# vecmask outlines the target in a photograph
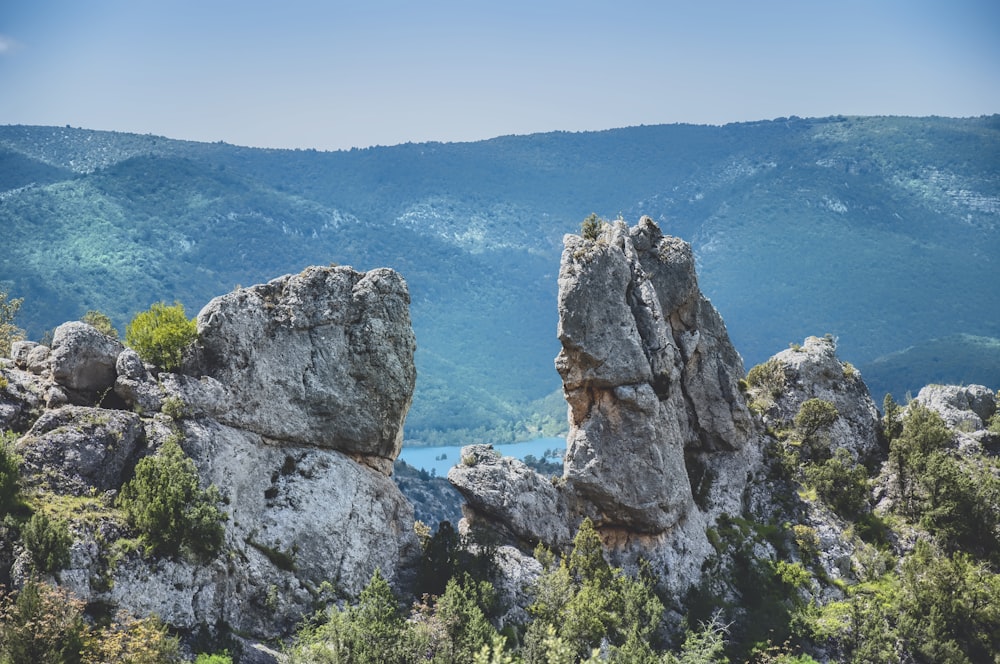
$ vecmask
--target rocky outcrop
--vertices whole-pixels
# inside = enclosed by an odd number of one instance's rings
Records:
[[[199,342],[185,353],[184,373],[172,374],[142,363],[137,354],[82,322],[58,327],[48,365],[32,374],[30,357],[46,347],[22,343],[13,359],[0,363],[7,384],[0,393],[0,426],[28,432],[17,441],[25,484],[30,490],[87,497],[71,518],[71,565],[59,574],[62,584],[85,600],[142,615],[155,614],[175,628],[194,631],[224,625],[246,636],[275,637],[288,632],[306,615],[328,601],[359,593],[377,567],[388,579],[401,580],[420,551],[412,507],[388,476],[401,445],[403,421],[412,399],[415,375],[407,285],[397,273],[383,269],[361,274],[347,267],[314,268],[216,298],[198,317]],[[214,560],[151,558],[116,541],[132,536],[113,498],[141,457],[152,454],[172,436],[196,465],[203,486],[216,485],[225,517],[222,551]],[[122,409],[92,407],[96,401],[119,403]]]
[[[388,268],[359,273],[349,268],[332,268],[308,268],[300,274],[281,277],[266,284],[238,290],[209,302],[198,316],[198,353],[185,372],[214,380],[223,390],[210,413],[221,422],[283,443],[331,448],[359,458],[388,475],[402,445],[402,424],[410,405],[415,381],[413,358],[415,343],[408,312],[409,296],[404,280]]]
[[[774,397],[764,414],[766,423],[778,427],[791,427],[802,404],[809,399],[816,398],[832,403],[837,409],[838,416],[826,433],[830,449],[844,448],[850,451],[855,459],[869,460],[881,454],[879,430],[879,413],[859,372],[851,365],[840,361],[837,356],[835,340],[829,336],[823,338],[812,336],[805,339],[803,344],[793,346],[776,354],[770,359],[781,367],[784,382],[779,396]]]
[[[45,412],[17,443],[16,450],[23,459],[21,470],[22,481],[28,486],[43,486],[52,492],[81,496],[118,489],[125,480],[125,473],[135,463],[137,452],[145,441],[145,432],[138,415],[126,411],[76,406],[66,406],[55,410]]]
[[[721,318],[698,288],[690,245],[677,238],[665,237],[653,221],[645,216],[634,229],[619,221],[604,230],[596,241],[568,235],[559,274],[559,338],[563,347],[556,362],[569,406],[570,427],[565,464],[565,477],[571,490],[594,504],[602,522],[645,532],[662,532],[679,521],[691,508],[693,500],[684,453],[742,449],[753,433],[751,418],[737,386],[743,374],[742,360],[731,345]]]
[[[19,368],[12,359],[0,358],[0,383],[6,383],[5,387],[0,388],[0,431],[25,432],[41,414],[45,406],[46,396],[46,383],[34,374],[24,370],[23,366]],[[15,342],[14,347],[20,342]]]
[[[958,386],[954,385],[927,385],[920,390],[915,400],[939,414],[949,426],[960,431],[971,432],[984,430],[997,409],[997,398],[989,388],[979,385]]]
[[[87,323],[72,321],[58,326],[54,332],[50,359],[52,378],[56,383],[64,388],[72,403],[79,405],[92,405],[115,385],[117,356],[125,349],[121,342],[102,333]]]
[[[616,559],[626,564],[642,558],[663,564],[669,585],[678,589],[697,581],[699,565],[712,551],[704,530],[721,511],[740,512],[743,489],[760,458],[759,433],[738,386],[743,374],[742,361],[730,343],[723,321],[698,287],[690,245],[666,235],[646,216],[632,229],[621,221],[605,226],[596,239],[567,235],[559,275],[559,338],[563,346],[555,364],[563,380],[570,426],[562,480],[556,484],[510,459],[497,460],[476,447],[463,450],[476,463],[457,465],[448,476],[467,499],[467,518],[500,523],[524,542],[540,541],[564,550],[584,515],[594,520]]]
[[[460,463],[449,470],[449,480],[459,488],[468,503],[468,509],[502,525],[517,541],[532,547],[540,541],[550,544],[566,545],[571,541],[574,533],[567,495],[552,482],[517,459],[503,456],[490,445],[473,445],[462,448]]]
[[[162,409],[162,389],[150,376],[140,357],[134,350],[126,348],[118,356],[115,367],[117,376],[114,385],[115,393],[130,407],[138,412],[145,413],[154,413]]]

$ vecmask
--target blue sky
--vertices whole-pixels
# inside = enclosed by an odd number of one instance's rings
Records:
[[[677,122],[716,124],[789,116],[864,115],[980,115],[1000,112],[1000,3],[995,0],[843,0],[822,2],[809,0],[593,1],[398,1],[239,0],[3,0],[0,4],[0,124],[68,125],[255,146],[331,149],[428,141],[462,141],[554,130],[574,131]]]

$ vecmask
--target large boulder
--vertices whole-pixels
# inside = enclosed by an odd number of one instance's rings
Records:
[[[119,355],[116,361],[116,371],[117,375],[114,387],[115,392],[124,402],[129,407],[139,412],[148,413],[159,411],[162,406],[162,392],[158,383],[148,373],[140,357],[134,350],[126,348]]]
[[[518,459],[503,456],[490,445],[473,445],[462,448],[460,462],[449,470],[448,478],[468,502],[471,509],[487,518],[502,524],[520,543],[531,547],[540,542],[561,548],[569,545],[573,536],[572,525],[566,496],[558,490],[552,481],[531,469]]]
[[[74,321],[61,324],[54,332],[50,359],[53,380],[75,397],[74,401],[80,405],[93,405],[100,396],[113,388],[116,377],[115,367],[118,356],[124,348],[121,342],[102,333],[87,323]]]
[[[221,422],[291,445],[311,445],[338,450],[357,457],[388,474],[402,444],[402,424],[411,402],[415,379],[413,358],[415,343],[408,310],[409,296],[405,281],[393,270],[377,269],[362,274],[348,267],[311,267],[297,275],[287,275],[265,284],[238,290],[209,302],[198,315],[198,351],[185,372],[210,378],[226,389],[225,407],[212,414]]]
[[[981,385],[960,386],[956,385],[929,385],[922,388],[915,399],[918,402],[939,414],[949,426],[967,433],[985,429],[997,408],[997,398],[990,389]]]
[[[12,361],[0,358],[0,384],[4,385],[0,390],[0,431],[12,431],[20,433],[28,430],[44,409],[47,387],[44,380],[32,373],[16,368]]]
[[[677,238],[664,236],[652,220],[645,216],[631,230],[621,221],[606,227],[596,240],[567,235],[559,275],[559,338],[563,347],[556,361],[569,405],[570,426],[564,476],[572,490],[592,503],[601,522],[647,532],[662,532],[677,523],[691,508],[693,498],[684,455],[739,450],[755,433],[752,421],[738,386],[743,373],[742,360],[731,345],[722,319],[698,288],[690,245]]]
[[[913,402],[921,404],[940,415],[946,424],[953,429],[956,442],[960,450],[972,453],[982,453],[984,444],[995,448],[997,436],[990,430],[990,423],[998,409],[997,396],[987,387],[980,385],[929,385],[922,388]]]
[[[680,594],[699,580],[706,560],[715,551],[706,533],[721,513],[742,514],[745,489],[762,464],[761,436],[741,393],[742,361],[732,346],[721,318],[698,288],[690,245],[662,234],[654,222],[645,216],[634,229],[620,222],[605,226],[595,239],[566,235],[559,277],[559,337],[563,347],[556,361],[568,404],[569,430],[563,477],[554,481],[482,445],[464,448],[462,461],[447,476],[467,500],[463,510],[468,523],[487,522],[512,535],[513,543],[524,547],[537,541],[566,552],[582,519],[588,516],[596,525],[611,561],[635,570],[645,561],[653,564],[668,591]]]
[[[868,460],[880,456],[879,413],[859,372],[850,364],[841,362],[836,355],[836,342],[831,336],[821,337],[812,336],[805,339],[803,344],[793,346],[776,354],[770,359],[779,366],[784,378],[784,383],[780,395],[775,396],[765,415],[770,424],[781,427],[791,427],[804,401],[815,398],[832,403],[837,410],[838,416],[827,432],[830,449],[845,448],[857,459]]]
[[[55,410],[45,412],[18,442],[16,448],[23,460],[21,471],[23,480],[28,485],[40,485],[56,493],[82,495],[119,489],[145,439],[145,433],[139,416],[130,412],[78,406],[66,406]]]

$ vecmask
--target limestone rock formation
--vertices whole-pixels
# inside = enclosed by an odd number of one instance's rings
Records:
[[[915,400],[938,413],[951,428],[970,432],[984,429],[996,411],[997,407],[997,399],[993,392],[987,387],[980,385],[959,386],[955,385],[927,385],[920,390]]]
[[[220,408],[212,413],[220,422],[290,444],[325,447],[356,456],[387,474],[402,445],[402,424],[409,407],[415,381],[413,358],[415,343],[408,312],[409,296],[404,280],[388,268],[359,273],[347,267],[313,268],[257,286],[238,290],[209,302],[198,316],[198,355],[185,372],[212,378],[225,389]]]
[[[100,396],[114,386],[116,375],[115,367],[118,356],[124,348],[121,342],[102,333],[87,323],[75,321],[62,324],[54,332],[50,359],[52,376],[55,382],[66,389],[72,401],[78,405],[93,405]]]
[[[464,450],[476,463],[457,465],[448,476],[466,498],[466,518],[500,523],[523,541],[565,548],[583,517],[588,515],[600,529],[614,558],[626,565],[643,557],[665,570],[668,585],[679,590],[698,580],[700,563],[713,551],[704,532],[721,511],[740,512],[743,491],[760,459],[759,433],[738,386],[743,376],[743,363],[731,344],[722,319],[698,288],[690,245],[666,235],[646,216],[632,229],[620,221],[605,226],[596,239],[567,235],[559,275],[559,338],[563,346],[555,364],[563,380],[570,426],[562,480],[555,484],[511,460],[493,459],[477,447]]]
[[[130,407],[140,412],[150,413],[159,411],[162,406],[162,392],[158,384],[151,379],[138,353],[131,349],[125,349],[119,355],[116,361],[116,378],[114,386],[115,393]]]
[[[517,540],[532,546],[540,541],[565,546],[572,540],[573,532],[566,495],[558,490],[551,481],[533,470],[517,459],[503,456],[490,445],[473,445],[462,448],[460,463],[449,471],[448,477],[462,492],[472,509],[500,522]]]
[[[389,580],[403,578],[420,552],[412,507],[388,476],[401,445],[403,421],[412,399],[415,375],[407,286],[399,274],[383,269],[360,273],[346,267],[316,268],[214,299],[199,315],[200,342],[187,352],[183,374],[157,372],[130,350],[83,323],[67,323],[57,330],[50,360],[30,362],[44,346],[21,344],[14,360],[0,360],[6,386],[0,392],[0,427],[26,433],[17,441],[26,487],[44,501],[56,493],[89,497],[69,520],[74,539],[70,567],[59,572],[61,583],[86,601],[142,615],[154,613],[175,628],[193,631],[224,625],[241,634],[259,638],[283,635],[323,602],[359,593],[377,567]],[[218,487],[226,517],[222,551],[214,560],[151,557],[129,548],[112,550],[117,540],[134,536],[112,499],[142,456],[151,455],[170,437],[177,439],[198,470],[201,483]],[[98,398],[122,409],[92,407]]]
[[[24,370],[23,366],[19,369],[12,360],[0,357],[0,369],[7,385],[0,390],[0,431],[12,431],[22,433],[29,429],[34,421],[40,416],[44,408],[46,399],[46,385],[44,380],[34,374]]]
[[[690,509],[693,498],[685,466],[685,450],[705,452],[742,449],[753,433],[751,418],[737,386],[743,374],[742,361],[730,343],[723,321],[698,288],[690,245],[677,238],[665,237],[652,220],[645,216],[634,229],[616,221],[594,241],[568,235],[559,274],[559,337],[563,347],[556,361],[569,405],[570,428],[565,465],[566,480],[574,492],[594,503],[602,522],[648,532],[662,532],[680,520]]]
[[[766,410],[765,421],[785,427],[791,426],[802,404],[809,399],[816,398],[833,403],[839,415],[829,430],[829,442],[831,449],[842,448],[848,449],[856,459],[869,459],[878,454],[880,449],[879,424],[879,413],[858,371],[848,364],[840,362],[836,354],[836,345],[833,337],[810,337],[805,339],[803,344],[781,351],[770,359],[780,365],[784,378],[784,384],[780,394]]]
[[[24,482],[30,486],[43,484],[53,492],[80,496],[117,489],[125,480],[125,473],[135,461],[138,449],[145,443],[145,433],[138,415],[126,411],[77,406],[66,406],[45,412],[15,447],[23,460],[21,474]]]

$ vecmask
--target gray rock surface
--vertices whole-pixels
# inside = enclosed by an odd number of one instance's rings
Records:
[[[130,407],[139,412],[148,413],[159,411],[162,405],[162,391],[155,380],[150,377],[140,357],[134,350],[127,348],[119,354],[116,363],[116,371],[117,377],[114,384],[115,393]]]
[[[0,371],[7,382],[7,386],[0,390],[0,431],[11,431],[22,433],[29,429],[34,422],[41,414],[45,406],[46,396],[46,386],[44,381],[36,375],[16,368],[11,360],[1,360],[10,364],[4,368],[1,364]]]
[[[118,356],[125,348],[118,340],[105,335],[86,323],[72,320],[56,328],[53,337],[51,360],[52,379],[73,394],[79,395],[79,405],[93,405],[97,397],[114,386],[116,375],[115,367]]]
[[[743,362],[732,346],[721,318],[698,288],[690,246],[680,240],[664,236],[653,221],[645,217],[631,230],[622,221],[606,226],[595,240],[567,235],[559,276],[559,337],[563,347],[555,363],[563,381],[570,427],[562,481],[554,483],[514,460],[498,458],[497,452],[477,445],[463,450],[471,463],[459,463],[448,476],[466,498],[466,520],[491,522],[512,533],[521,546],[538,541],[565,552],[583,517],[591,517],[603,538],[610,560],[635,570],[642,559],[653,563],[667,589],[678,594],[700,579],[703,563],[714,551],[705,533],[723,511],[739,515],[747,483],[762,463],[760,433],[739,389]]]
[[[10,348],[10,357],[13,361],[15,366],[20,369],[27,370],[28,366],[28,356],[31,351],[39,345],[37,342],[22,340],[12,341]]]
[[[821,338],[812,336],[805,339],[802,345],[784,350],[771,357],[783,366],[785,377],[785,388],[766,414],[766,421],[777,426],[790,427],[802,404],[809,399],[818,398],[832,403],[840,415],[828,431],[830,449],[847,448],[856,459],[868,459],[879,453],[879,413],[859,372],[849,365],[840,361],[836,354],[836,342],[830,337]]]
[[[353,454],[387,474],[402,445],[402,424],[410,404],[415,381],[413,358],[415,342],[408,314],[409,296],[405,281],[392,270],[378,269],[362,274],[347,267],[309,267],[300,274],[281,277],[263,285],[242,289],[212,300],[198,315],[198,354],[184,373],[212,378],[226,389],[225,408],[212,413],[219,421],[291,445],[315,445]]]
[[[392,581],[406,580],[420,553],[412,507],[388,475],[398,451],[414,385],[413,346],[405,281],[389,269],[360,273],[348,268],[309,268],[303,272],[215,299],[198,319],[202,342],[187,359],[186,374],[161,373],[154,377],[134,353],[83,323],[67,323],[56,330],[51,371],[33,375],[28,357],[44,346],[23,345],[16,361],[4,358],[0,366],[8,385],[0,391],[0,427],[29,432],[18,440],[24,482],[35,491],[98,497],[82,503],[69,519],[73,538],[70,567],[60,572],[61,583],[87,602],[97,602],[141,616],[155,613],[174,628],[195,631],[225,625],[242,634],[264,639],[285,635],[318,606],[359,593],[377,568]],[[115,542],[134,535],[113,500],[140,456],[153,453],[167,438],[178,434],[204,485],[214,484],[223,496],[224,540],[220,555],[210,562],[150,557]],[[109,398],[137,412],[88,407],[112,385],[116,391]],[[54,406],[83,401],[89,406]]]
[[[958,386],[954,385],[927,385],[920,390],[915,400],[938,413],[950,427],[968,433],[984,429],[997,409],[997,398],[989,388],[981,385]]]
[[[566,547],[571,541],[574,534],[566,497],[552,482],[517,459],[503,456],[490,445],[473,445],[462,448],[460,462],[449,470],[448,479],[459,491],[473,510],[489,520],[500,522],[519,540],[530,548],[541,541],[550,546]]]
[[[39,344],[32,348],[28,354],[26,359],[27,369],[32,373],[38,375],[48,374],[51,370],[51,351],[49,347]]]
[[[138,415],[126,411],[77,406],[66,406],[43,414],[18,442],[15,448],[23,460],[21,471],[22,481],[29,486],[43,486],[56,493],[84,495],[118,489],[124,481],[124,475],[134,462],[139,448],[144,444],[145,432]]]
[[[594,505],[600,522],[656,534],[674,525],[691,509],[693,497],[685,463],[685,451],[707,452],[741,449],[754,434],[751,417],[737,386],[743,374],[742,360],[732,346],[721,318],[698,288],[690,245],[676,238],[664,236],[653,221],[646,216],[631,230],[621,221],[606,227],[595,241],[567,235],[559,276],[559,338],[563,347],[556,361],[569,405],[570,428],[564,473],[571,490]]]
[[[66,582],[79,596],[125,608],[137,615],[155,614],[176,628],[191,630],[223,623],[245,635],[271,639],[287,633],[317,606],[344,594],[357,596],[377,568],[392,579],[400,568],[413,563],[421,548],[413,529],[413,510],[389,478],[331,449],[271,445],[256,434],[232,428],[208,419],[183,421],[184,450],[195,460],[204,484],[215,484],[222,494],[227,515],[223,555],[205,565],[182,559],[148,560],[138,553],[126,556],[109,569],[102,568],[95,532],[76,546],[72,568],[61,573]]]

